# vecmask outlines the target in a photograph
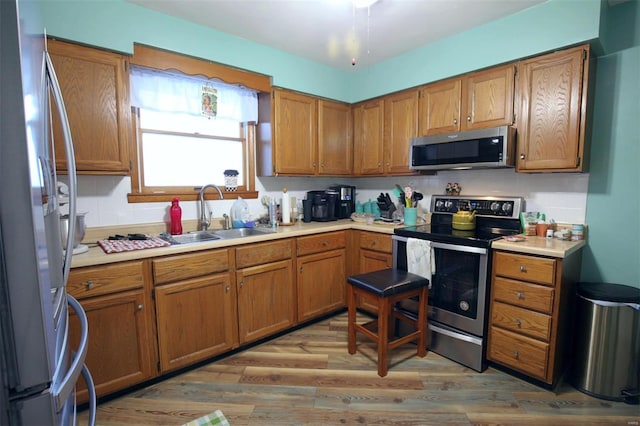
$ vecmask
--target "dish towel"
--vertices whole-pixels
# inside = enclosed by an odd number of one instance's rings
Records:
[[[215,425],[224,426],[231,426],[224,415],[221,410],[216,410],[216,411],[207,415],[190,422],[184,424],[183,426],[211,426]]]
[[[408,238],[406,243],[407,261],[407,268],[408,272],[422,276],[429,279],[429,290],[431,287],[431,279],[433,274],[435,274],[435,258],[433,248],[430,241],[416,238]]]
[[[97,242],[106,254],[117,253],[128,251],[139,250],[153,248],[170,246],[170,243],[160,238],[147,235],[147,240],[98,240]]]

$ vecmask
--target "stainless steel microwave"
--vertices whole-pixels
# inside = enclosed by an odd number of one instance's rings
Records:
[[[416,170],[437,170],[515,167],[515,141],[516,133],[515,128],[507,126],[440,135],[426,136],[412,139],[410,150],[410,168]]]

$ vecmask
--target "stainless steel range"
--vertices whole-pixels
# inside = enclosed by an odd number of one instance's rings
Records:
[[[432,195],[431,200],[431,224],[399,228],[394,231],[393,242],[394,267],[407,270],[407,242],[412,238],[429,241],[432,249],[435,272],[431,279],[428,301],[428,348],[433,351],[478,371],[486,369],[486,338],[491,262],[491,242],[504,236],[521,233],[519,215],[524,207],[523,197],[463,196],[450,196]],[[461,231],[452,228],[453,214],[465,209],[475,211],[475,229]],[[399,308],[414,314],[418,311],[414,301],[401,302]],[[409,331],[401,325],[399,329],[402,334]]]

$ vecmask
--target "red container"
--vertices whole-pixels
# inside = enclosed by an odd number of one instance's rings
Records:
[[[170,221],[171,219],[170,233],[173,235],[177,235],[182,234],[182,226],[181,219],[182,211],[179,205],[179,198],[175,197],[172,201],[172,204],[170,208]]]

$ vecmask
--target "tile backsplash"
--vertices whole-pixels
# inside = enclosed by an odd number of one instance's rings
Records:
[[[266,195],[280,198],[282,187],[287,187],[290,194],[299,200],[304,199],[307,191],[323,189],[337,183],[355,185],[357,189],[357,200],[363,202],[376,199],[380,192],[387,192],[392,196],[392,189],[396,183],[403,187],[408,185],[425,195],[419,205],[427,212],[432,194],[444,194],[447,183],[458,182],[462,189],[461,195],[508,195],[524,197],[526,211],[543,211],[548,218],[558,222],[585,223],[588,182],[590,175],[569,173],[519,174],[510,169],[486,170],[442,171],[432,176],[356,178],[280,177],[257,178],[256,183],[260,196]],[[130,178],[120,176],[78,176],[78,211],[87,213],[86,220],[87,227],[110,226],[168,221],[168,210],[171,203],[127,203],[127,195],[131,189]],[[207,202],[215,217],[220,217],[224,213],[229,213],[234,200],[211,200]],[[198,202],[181,202],[184,220],[196,219],[199,215]],[[258,200],[247,200],[251,215],[258,217],[267,213],[267,209]]]

